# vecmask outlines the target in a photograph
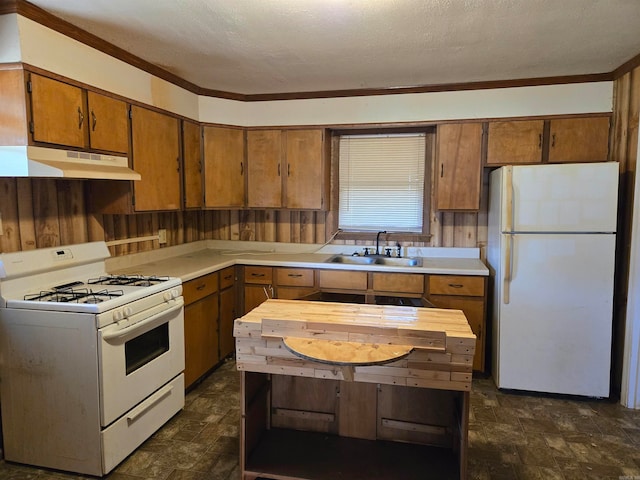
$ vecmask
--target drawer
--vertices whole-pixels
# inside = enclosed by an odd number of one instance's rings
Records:
[[[268,285],[273,283],[272,272],[272,267],[248,266],[244,266],[244,282],[252,284],[264,284]]]
[[[218,289],[218,271],[210,274],[202,276],[190,281],[183,283],[183,293],[185,304],[186,306],[217,291]]]
[[[373,273],[373,290],[376,292],[388,292],[407,293],[422,294],[424,291],[424,276],[420,274],[390,273]]]
[[[359,290],[367,290],[367,272],[346,271],[326,270],[320,270],[319,281],[319,285],[321,289],[336,289]]]
[[[234,286],[235,280],[235,267],[229,267],[224,269],[219,272],[220,276],[220,290],[222,290]]]
[[[276,274],[276,284],[284,286],[314,287],[314,269],[290,268],[276,268],[275,272]]]
[[[442,275],[431,275],[429,278],[429,294],[470,296],[484,296],[484,292],[485,278],[478,276],[464,276]]]

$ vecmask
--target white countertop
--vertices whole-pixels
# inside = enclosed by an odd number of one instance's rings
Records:
[[[408,249],[409,256],[421,256],[422,266],[359,265],[325,262],[336,253],[352,254],[355,250],[361,250],[362,246],[348,245],[270,244],[254,242],[234,242],[209,240],[106,259],[108,273],[155,275],[179,277],[183,282],[235,265],[252,265],[305,268],[394,272],[483,276],[488,276],[489,270],[479,257],[478,249],[470,248],[416,248]]]

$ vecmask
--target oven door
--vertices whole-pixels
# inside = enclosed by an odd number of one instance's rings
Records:
[[[98,331],[99,339],[98,359],[100,383],[101,417],[101,425],[105,427],[170,381],[184,370],[185,359],[184,346],[184,304],[183,297],[178,297],[150,308],[131,317],[124,321],[111,324]]]

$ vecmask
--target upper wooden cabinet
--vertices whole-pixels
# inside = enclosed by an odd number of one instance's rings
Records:
[[[247,206],[251,208],[275,208],[282,207],[282,193],[283,135],[281,130],[248,130],[247,135],[247,153],[248,171]]]
[[[203,168],[202,155],[201,129],[198,123],[182,120],[182,127],[183,174],[184,188],[184,208],[198,208],[202,207],[204,203],[203,188],[203,179],[202,172]]]
[[[32,137],[35,142],[42,142],[77,147],[84,147],[88,142],[87,127],[87,112],[82,89],[40,75],[30,74],[29,89],[31,96],[31,127]]]
[[[488,127],[487,152],[487,165],[516,164],[525,164],[540,163],[542,159],[544,126],[544,120],[535,120],[531,121],[503,121],[489,122]]]
[[[330,183],[329,172],[329,146],[328,137],[323,129],[306,129],[292,130],[251,130],[247,132],[248,194],[247,206],[253,208],[279,208],[325,210],[329,208],[328,204]]]
[[[127,104],[123,101],[77,87],[36,74],[30,74],[29,87],[31,98],[31,122],[30,127],[33,142],[46,143],[126,154],[128,150],[128,113]]]
[[[482,139],[483,131],[481,123],[439,124],[437,132],[437,153],[435,210],[474,211],[479,209],[482,171]]]
[[[284,204],[285,208],[298,209],[328,210],[329,206],[330,171],[329,166],[329,137],[323,129],[309,129],[307,130],[285,130],[286,154],[286,178],[285,189],[286,195]]]
[[[132,153],[133,167],[143,178],[139,181],[134,182],[135,206],[135,211],[177,210],[181,209],[181,181],[179,139],[179,123],[177,119],[168,115],[132,105],[131,109],[132,135]]]
[[[230,128],[205,126],[203,130],[204,142],[204,172],[205,206],[209,208],[241,208],[245,206],[245,143],[244,130],[239,128]]]
[[[602,117],[593,117],[562,119],[554,119],[550,121],[549,158],[549,163],[564,162],[599,162],[608,160],[610,119],[607,115]]]
[[[488,123],[486,166],[549,163],[608,161],[610,116],[589,116],[560,119],[537,120],[493,121]]]
[[[128,106],[126,102],[90,91],[88,91],[87,96],[89,116],[87,126],[89,133],[90,149],[110,151],[127,154],[129,147],[128,110]]]

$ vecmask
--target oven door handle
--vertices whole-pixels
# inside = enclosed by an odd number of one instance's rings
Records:
[[[117,339],[123,339],[132,333],[136,333],[139,329],[148,327],[152,328],[166,322],[164,317],[174,312],[182,309],[184,305],[184,301],[180,297],[176,305],[151,316],[146,319],[129,326],[123,329],[110,332],[106,332],[102,334],[102,339],[106,341]]]

